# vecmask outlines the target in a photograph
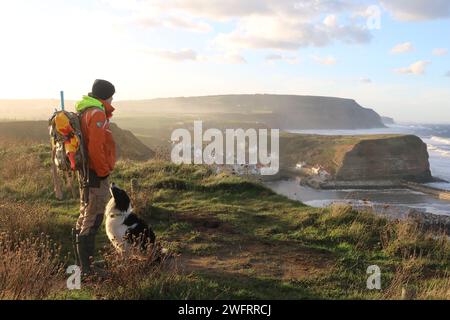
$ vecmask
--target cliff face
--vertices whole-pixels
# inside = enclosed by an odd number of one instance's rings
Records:
[[[125,159],[136,160],[147,160],[151,158],[155,155],[154,151],[149,148],[144,144],[130,131],[119,128],[115,123],[111,123],[110,127],[116,144],[117,153],[119,158]]]
[[[411,135],[381,139],[363,140],[358,143],[349,151],[344,156],[342,163],[337,169],[335,179],[348,181],[359,180],[384,180],[403,179],[411,181],[426,182],[432,179],[428,157],[427,146],[419,137]]]
[[[335,182],[392,181],[405,180],[419,182],[427,182],[432,180],[428,158],[427,146],[419,137],[411,135],[383,135],[361,136],[330,136],[283,134],[280,137],[280,161],[282,169],[293,170],[294,174],[298,172],[295,164],[304,163],[311,167],[321,167],[329,174],[328,181]],[[315,179],[313,174],[306,174]]]

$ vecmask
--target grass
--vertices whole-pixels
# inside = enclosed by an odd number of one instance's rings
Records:
[[[72,264],[70,230],[78,215],[77,199],[53,200],[48,158],[49,148],[45,145],[26,144],[20,146],[0,141],[0,160],[3,165],[0,170],[0,229],[7,245],[0,261],[0,297],[18,299],[305,299],[400,299],[404,290],[412,298],[427,299],[450,299],[449,274],[450,248],[448,239],[444,234],[426,232],[414,221],[391,221],[368,212],[357,212],[348,207],[340,206],[323,209],[312,208],[278,195],[261,185],[238,177],[214,173],[206,166],[177,165],[162,161],[120,161],[111,179],[130,192],[132,179],[137,180],[130,193],[137,213],[152,224],[161,245],[169,249],[173,257],[157,265],[151,255],[142,261],[119,260],[111,251],[103,228],[97,238],[98,249],[107,246],[99,256],[106,258],[109,275],[105,281],[90,279],[84,282],[81,291],[69,291],[64,288],[65,282],[61,269]],[[24,257],[46,257],[42,266],[46,281],[37,282],[31,287],[13,279],[3,282],[13,270],[17,274],[33,268]],[[371,265],[378,265],[382,272],[382,291],[371,291],[366,288],[367,268]],[[40,241],[38,246],[24,245],[16,246],[25,240],[29,244],[43,236],[50,244]],[[17,230],[21,233],[21,240],[12,237]],[[49,250],[55,244],[59,250]]]

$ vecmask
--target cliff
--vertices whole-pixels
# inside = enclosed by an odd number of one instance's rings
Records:
[[[403,180],[424,182],[432,180],[428,157],[427,146],[419,137],[411,135],[401,136],[378,139],[373,139],[363,140],[358,143],[348,152],[345,155],[342,162],[338,168],[335,177],[338,180],[378,180],[382,179],[391,180],[403,179]]]
[[[33,142],[42,143],[49,143],[48,126],[48,121],[13,121],[11,122],[0,122],[0,139],[4,140]],[[111,122],[111,128],[116,144],[118,158],[134,160],[147,160],[154,156],[154,152],[150,148],[145,145],[129,131],[121,129],[115,124]]]
[[[394,119],[394,118],[383,116],[382,115],[381,119],[383,123],[383,124],[388,125],[395,125],[396,123]]]
[[[238,120],[264,123],[270,127],[284,129],[356,129],[384,127],[380,117],[375,111],[362,107],[355,100],[330,97],[287,95],[256,94],[252,95],[227,95],[196,97],[167,98],[137,101],[119,101],[115,103],[118,107],[115,114],[119,116],[140,115],[148,115],[158,113],[201,114],[215,117],[221,120]]]
[[[417,136],[409,135],[384,135],[362,136],[329,136],[282,134],[280,144],[281,152],[281,165],[284,170],[293,170],[297,163],[305,163],[312,167],[321,167],[329,176],[327,180],[336,181],[388,181],[401,180],[421,182],[427,182],[432,180],[426,144]]]

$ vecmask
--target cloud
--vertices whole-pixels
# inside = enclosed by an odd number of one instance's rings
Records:
[[[422,61],[418,61],[412,64],[408,67],[404,68],[399,68],[395,70],[397,73],[404,74],[409,74],[422,75],[426,73],[426,67],[432,62],[428,61],[426,61],[420,60]]]
[[[323,20],[323,24],[329,27],[333,28],[337,26],[337,19],[336,15],[329,15]]]
[[[400,54],[414,51],[414,47],[411,42],[404,42],[406,43],[402,43],[398,44],[391,49],[390,52],[393,54]]]
[[[323,57],[317,56],[312,56],[312,58],[316,63],[324,65],[334,65],[337,63],[337,59],[332,56]]]
[[[181,29],[198,32],[212,32],[212,22],[226,22],[233,23],[233,30],[220,33],[213,39],[212,43],[225,52],[236,51],[247,48],[260,49],[295,50],[306,47],[322,47],[337,42],[341,42],[349,44],[361,44],[371,42],[372,36],[366,25],[366,19],[353,17],[338,23],[337,15],[349,16],[356,10],[360,10],[368,6],[359,1],[342,0],[201,0],[98,0],[121,14],[119,15],[135,17],[128,22],[127,27],[145,27],[149,28],[164,27]]]
[[[450,77],[450,71],[448,71],[445,75],[446,77]]]
[[[344,0],[248,0],[174,0],[153,0],[151,2],[153,7],[157,7],[164,11],[171,10],[176,10],[198,16],[221,20],[246,17],[254,15],[267,15],[280,14],[287,15],[301,19],[308,19],[317,17],[329,12],[340,12],[354,8],[358,6],[354,1]]]
[[[371,84],[372,82],[373,81],[369,78],[360,78],[360,82],[364,84]]]
[[[381,2],[384,7],[393,14],[396,19],[404,21],[422,21],[440,19],[445,19],[450,17],[450,1],[446,0],[382,0]]]
[[[298,57],[296,56],[288,56],[277,54],[270,54],[265,57],[266,62],[270,63],[274,63],[278,61],[281,62],[285,62],[291,64],[297,64],[300,62]]]
[[[152,28],[163,27],[177,29],[183,29],[196,32],[210,32],[214,29],[207,23],[202,21],[198,21],[191,19],[183,17],[176,16],[164,17],[165,18],[146,16],[140,16],[142,17],[133,18],[128,21],[129,24],[145,28]]]
[[[247,63],[246,59],[243,56],[236,52],[228,52],[219,54],[209,55],[200,55],[195,51],[191,49],[172,50],[158,49],[145,49],[144,52],[151,54],[160,58],[166,60],[177,62],[190,61],[194,61],[208,63],[208,62],[226,64],[243,64]]]
[[[190,61],[188,60],[194,61],[198,60],[198,54],[194,51],[191,49],[172,50],[156,49],[149,49],[144,51],[154,55],[166,60],[176,61],[180,62],[181,61]]]
[[[200,56],[198,60],[202,62],[210,62],[222,64],[245,64],[248,62],[247,61],[243,56],[236,52],[227,52],[225,53],[212,55],[208,55]]]
[[[335,41],[339,41],[350,44],[361,43],[369,43],[372,37],[369,31],[363,27],[354,25],[336,26],[331,27],[321,23],[306,22],[296,19],[290,19],[280,15],[270,15],[262,16],[257,15],[241,18],[236,28],[232,32],[219,34],[213,42],[220,47],[236,50],[243,49],[266,49],[289,50],[295,50],[306,47],[323,47],[330,44]],[[330,26],[333,23],[328,20]]]
[[[448,53],[448,49],[444,48],[437,48],[433,50],[432,53],[435,56],[446,56]]]

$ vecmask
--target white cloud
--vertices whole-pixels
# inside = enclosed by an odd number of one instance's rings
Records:
[[[334,65],[337,63],[337,59],[335,57],[331,56],[324,57],[316,56],[312,56],[312,58],[316,63],[324,65]]]
[[[162,59],[177,62],[190,61],[194,61],[207,63],[209,62],[213,63],[230,64],[244,64],[248,62],[246,60],[243,56],[236,52],[229,52],[217,54],[207,55],[200,55],[195,51],[191,49],[172,50],[158,49],[144,49],[143,51],[149,54],[153,55]]]
[[[322,47],[337,42],[341,42],[349,44],[360,44],[370,42],[372,35],[366,25],[366,19],[353,17],[338,23],[337,15],[341,13],[345,16],[368,6],[361,2],[348,0],[205,0],[97,0],[118,12],[121,17],[126,20],[126,28],[140,27],[153,28],[161,27],[181,29],[198,32],[212,32],[212,22],[225,22],[232,23],[234,27],[231,31],[219,33],[211,42],[216,48],[226,52],[235,52],[244,49],[262,49],[295,50],[305,47]]]
[[[448,53],[448,49],[444,48],[437,48],[433,50],[432,53],[435,56],[446,56]]]
[[[214,29],[207,23],[202,21],[197,21],[192,19],[179,16],[160,17],[144,16],[140,17],[132,18],[127,21],[128,24],[133,25],[140,27],[147,28],[152,28],[163,27],[177,29],[184,29],[189,31],[200,32],[210,32]]]
[[[382,0],[381,2],[385,8],[391,12],[396,19],[404,21],[420,21],[450,18],[450,1],[446,0]]]
[[[128,23],[135,26],[180,28],[192,31],[208,32],[212,30],[210,21],[217,22],[229,21],[235,24],[234,30],[218,35],[214,42],[227,51],[234,51],[244,48],[259,48],[293,50],[303,47],[313,46],[318,47],[330,44],[334,41],[340,41],[346,43],[368,43],[371,39],[371,33],[367,29],[363,20],[359,25],[355,19],[350,19],[346,24],[338,25],[336,14],[341,12],[349,13],[363,6],[349,0],[236,0],[152,0],[144,1],[132,0],[128,7],[127,0],[100,0],[101,2],[119,10],[127,10],[129,15],[139,17]],[[323,14],[328,14],[325,19],[321,21]]]
[[[192,14],[192,15],[222,20],[226,19],[246,17],[253,15],[267,15],[280,14],[289,15],[298,19],[309,20],[329,12],[340,12],[361,6],[352,1],[346,0],[249,0],[156,0],[151,0],[152,5],[166,11],[169,10],[175,10]]]
[[[398,73],[405,74],[409,74],[422,75],[426,73],[426,67],[432,62],[428,61],[426,61],[420,60],[422,61],[418,61],[412,64],[408,67],[404,68],[399,68],[395,70]]]
[[[295,56],[287,56],[279,54],[270,54],[265,57],[266,62],[270,63],[281,62],[285,62],[291,64],[298,64],[300,61],[299,57]]]
[[[371,84],[372,82],[373,81],[369,78],[360,78],[360,82],[364,84]]]
[[[450,71],[448,71],[445,76],[448,77],[450,77]]]
[[[247,17],[241,18],[236,28],[232,32],[219,34],[215,40],[215,44],[224,48],[230,48],[237,50],[246,48],[263,49],[296,50],[303,47],[322,47],[332,43],[336,40],[346,43],[368,43],[371,39],[371,35],[364,27],[353,25],[329,27],[321,23],[316,24],[311,22],[300,21],[297,19],[290,18],[280,15],[254,15]]]
[[[247,61],[243,56],[236,52],[224,52],[226,53],[210,55],[199,56],[199,61],[204,62],[210,62],[222,64],[245,64],[248,62]]]
[[[329,15],[323,20],[324,26],[325,24],[328,28],[329,27],[333,28],[337,26],[337,19],[336,15]]]
[[[189,60],[193,61],[198,60],[198,55],[194,50],[190,49],[173,50],[155,49],[149,49],[144,51],[164,59],[174,61],[185,61]]]
[[[394,54],[400,54],[414,51],[414,47],[411,42],[404,42],[406,43],[402,43],[398,44],[391,49],[390,52]]]

